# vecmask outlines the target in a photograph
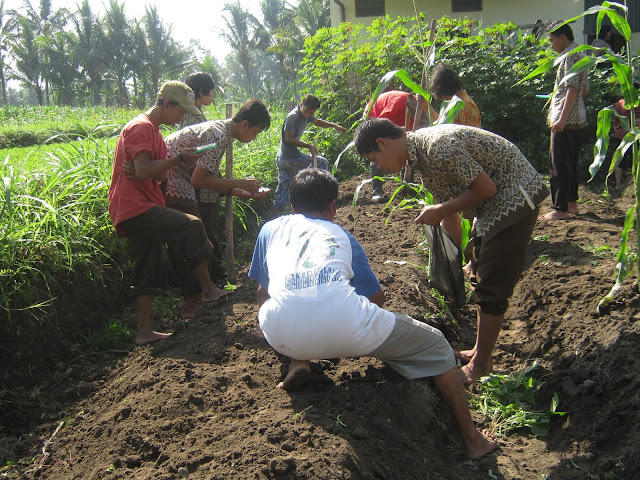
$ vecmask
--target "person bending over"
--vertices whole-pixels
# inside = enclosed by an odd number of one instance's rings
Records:
[[[356,132],[354,141],[357,151],[371,162],[392,172],[397,172],[407,164],[417,168],[427,189],[433,196],[436,204],[426,206],[414,222],[420,224],[437,225],[457,216],[459,211],[470,210],[475,219],[473,252],[470,278],[473,294],[471,298],[477,305],[477,336],[475,346],[470,350],[455,353],[457,357],[469,363],[462,368],[465,383],[470,384],[489,374],[492,368],[492,351],[496,343],[513,290],[524,268],[530,239],[538,215],[538,205],[549,195],[542,178],[515,145],[493,133],[473,127],[457,125],[440,125],[408,133],[384,118],[362,122]]]
[[[476,460],[496,447],[495,439],[477,430],[471,418],[462,382],[456,367],[453,351],[440,331],[400,313],[393,313],[382,308],[385,296],[362,247],[352,236],[334,222],[339,183],[327,172],[317,169],[305,169],[297,174],[291,182],[290,195],[293,214],[277,218],[265,224],[259,234],[253,256],[249,276],[258,282],[259,322],[266,341],[278,352],[292,359],[286,378],[276,387],[288,390],[300,388],[310,376],[310,359],[364,356],[379,358],[408,379],[432,377],[435,385],[457,421],[469,456]]]

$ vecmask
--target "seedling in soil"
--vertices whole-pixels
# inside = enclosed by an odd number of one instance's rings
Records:
[[[510,375],[502,375],[498,374],[482,377],[479,384],[482,392],[479,396],[471,398],[471,403],[475,409],[489,420],[491,434],[501,436],[513,430],[525,427],[530,428],[532,433],[537,436],[544,436],[548,434],[550,417],[557,415],[561,416],[567,414],[557,410],[559,402],[558,394],[554,394],[549,410],[545,412],[537,412],[532,410],[535,400],[535,396],[542,383],[537,379],[531,376],[531,372],[538,367],[537,361],[532,366],[526,367],[519,373]]]
[[[306,411],[313,407],[313,405],[310,405],[301,411],[294,414],[292,418],[293,425],[294,424],[298,424],[296,423],[301,422],[304,420],[305,414]]]
[[[234,291],[238,288],[239,285],[233,284],[228,281],[227,281],[226,285],[223,288],[224,290],[233,292]]]
[[[543,265],[547,266],[550,264],[548,255],[541,255],[539,258],[540,263]]]
[[[549,235],[547,234],[543,235],[541,235],[533,237],[532,239],[535,241],[545,241],[549,239]]]
[[[341,415],[337,415],[336,420],[336,426],[340,431],[344,431],[345,429],[348,425],[342,422],[340,416],[341,418]]]

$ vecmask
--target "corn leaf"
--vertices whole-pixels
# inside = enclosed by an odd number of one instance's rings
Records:
[[[609,143],[609,134],[611,126],[611,121],[615,110],[612,105],[603,109],[598,113],[596,134],[597,140],[594,146],[594,161],[589,167],[589,171],[591,175],[591,182],[601,167],[606,157]]]
[[[616,268],[617,273],[616,282],[609,293],[599,302],[597,309],[599,314],[601,312],[601,308],[609,304],[617,291],[618,291],[627,275],[631,272],[635,259],[633,254],[630,259],[627,253],[628,248],[629,232],[634,228],[635,218],[635,204],[627,212],[622,233],[621,232],[620,247],[617,256],[618,262]]]
[[[443,102],[440,113],[438,119],[434,123],[434,125],[448,124],[453,123],[457,114],[464,109],[464,101],[458,97],[454,95],[451,100]]]

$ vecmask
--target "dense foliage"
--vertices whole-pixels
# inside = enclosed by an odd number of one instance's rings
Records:
[[[548,142],[545,99],[535,98],[540,94],[548,94],[553,90],[553,73],[516,85],[535,65],[553,56],[545,40],[519,31],[515,24],[498,24],[484,28],[475,21],[467,19],[453,19],[445,17],[437,21],[437,33],[435,37],[435,59],[427,62],[429,66],[438,61],[447,61],[458,71],[469,94],[480,108],[484,128],[504,136],[514,142],[541,172],[546,169]],[[416,17],[378,18],[368,27],[344,23],[339,28],[322,30],[306,41],[304,66],[309,89],[324,99],[323,114],[333,120],[350,125],[360,117],[365,106],[384,72],[400,69],[407,70],[416,82],[420,81],[425,63],[424,52],[428,43],[429,32],[425,26],[425,16],[416,21]],[[591,127],[586,132],[595,131],[596,111],[616,100],[616,85],[607,80],[606,71],[598,70],[591,77],[591,92],[587,100]]]

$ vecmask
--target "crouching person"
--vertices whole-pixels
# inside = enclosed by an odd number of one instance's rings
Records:
[[[497,442],[484,432],[480,433],[472,422],[461,379],[456,369],[453,351],[440,331],[402,314],[390,312],[382,308],[385,296],[362,247],[350,234],[333,222],[336,212],[338,183],[327,171],[306,168],[295,176],[289,190],[293,214],[278,218],[265,224],[259,234],[249,275],[258,282],[259,322],[266,340],[277,351],[292,358],[286,379],[277,386],[290,391],[299,387],[310,377],[310,359],[364,356],[378,357],[407,379],[432,377],[439,392],[451,410],[462,433],[468,454],[472,458],[479,458],[495,448]]]

